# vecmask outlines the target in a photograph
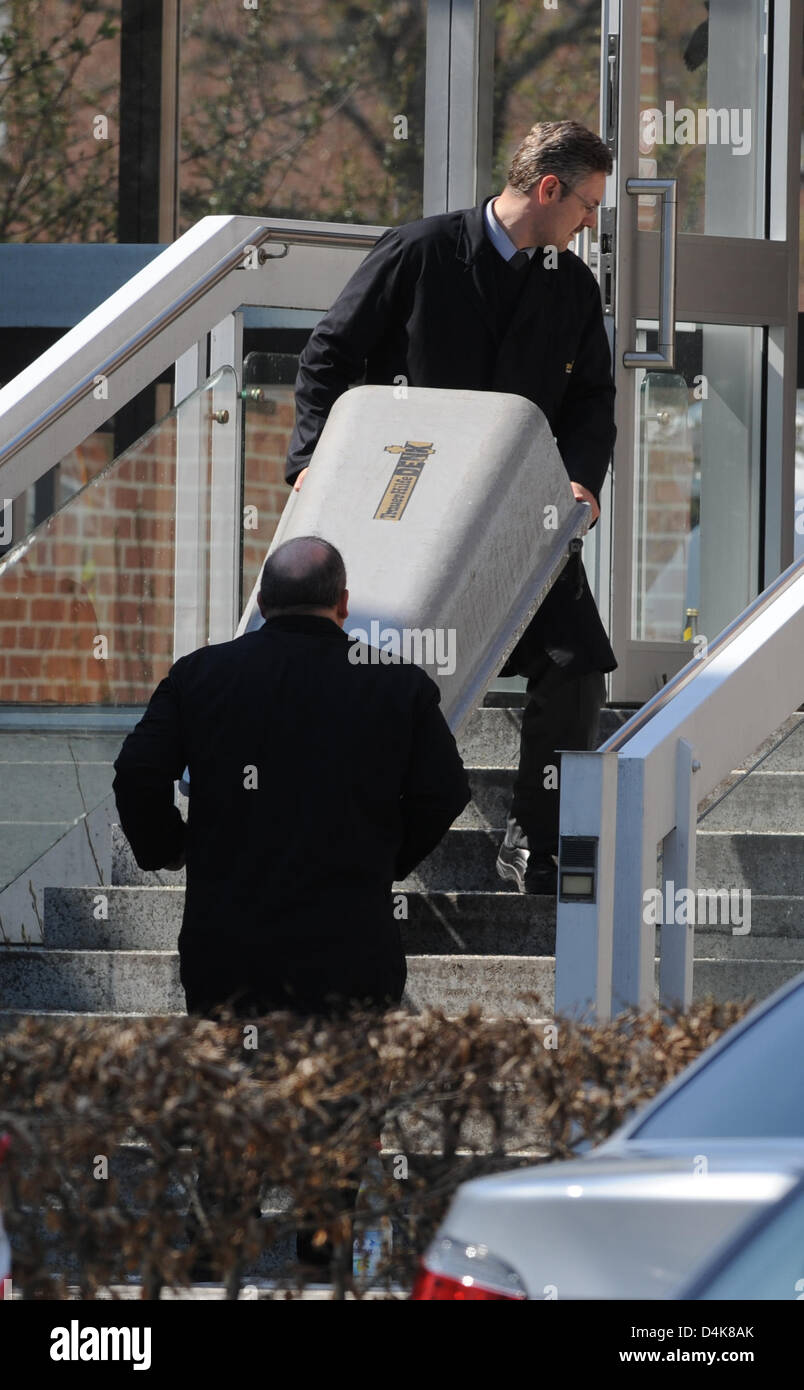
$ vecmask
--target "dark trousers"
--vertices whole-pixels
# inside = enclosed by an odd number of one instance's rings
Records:
[[[342,999],[328,994],[322,981],[307,981],[307,987],[300,992],[298,979],[292,984],[277,973],[269,984],[257,977],[248,984],[249,966],[254,969],[254,961],[234,960],[220,950],[214,951],[184,950],[181,961],[181,977],[188,1015],[215,1019],[223,1005],[240,1018],[262,1017],[275,1011],[291,1011],[303,1018],[311,1015],[336,1018],[347,1010]],[[405,981],[405,966],[401,970],[391,961],[387,972],[375,972],[374,978],[360,982],[364,989],[373,988],[373,993],[360,994],[364,1007],[379,1014],[400,1001]],[[214,1252],[207,1248],[202,1235],[203,1227],[191,1203],[185,1227],[188,1239],[198,1250],[194,1276],[203,1279],[218,1277],[218,1269],[214,1262]],[[297,1236],[297,1256],[303,1263],[327,1265],[332,1255],[330,1244],[314,1249],[312,1232],[298,1231]],[[214,1178],[206,1173],[199,1158],[196,1195],[203,1209],[212,1210],[218,1200]],[[351,1210],[355,1202],[361,1174],[356,1173],[352,1187],[344,1191],[344,1210]],[[232,1214],[240,1205],[236,1193],[231,1193],[222,1205]],[[259,1219],[262,1210],[256,1206],[253,1213]],[[383,973],[388,981],[387,987],[379,980]]]
[[[401,1000],[406,980],[405,955],[377,959],[313,964],[300,959],[285,963],[271,956],[266,945],[226,942],[225,938],[182,930],[179,938],[180,974],[188,1014],[211,1018],[227,1003],[237,1017],[256,1017],[278,1011],[289,1011],[302,1016],[336,1016],[348,1010],[348,1000],[353,999],[371,1009],[387,1009]]]
[[[506,842],[542,854],[558,854],[560,776],[560,754],[555,750],[590,750],[598,746],[600,711],[605,698],[604,676],[597,671],[579,675],[568,674],[545,654],[542,671],[528,680],[526,705],[523,712],[520,743],[520,757],[507,824]]]

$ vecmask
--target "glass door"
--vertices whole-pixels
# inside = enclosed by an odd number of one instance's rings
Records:
[[[760,0],[624,0],[603,6],[603,129],[616,159],[600,221],[600,282],[613,346],[618,430],[608,536],[596,542],[598,552],[610,542],[611,593],[599,586],[620,668],[612,677],[611,699],[641,703],[696,654],[793,558],[798,171],[798,88],[794,76],[801,26],[801,5]]]

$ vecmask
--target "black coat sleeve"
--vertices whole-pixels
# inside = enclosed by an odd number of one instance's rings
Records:
[[[142,718],[126,739],[115,763],[114,793],[121,826],[130,844],[137,862],[141,869],[159,869],[180,860],[184,849],[186,826],[174,801],[174,782],[181,776],[187,761],[181,730],[179,685],[175,665],[156,689]]]
[[[287,458],[286,479],[290,484],[308,464],[334,402],[350,386],[363,377],[367,357],[386,332],[390,321],[405,310],[407,275],[405,246],[398,229],[389,229],[376,243],[329,310],[315,328],[301,355],[295,387],[296,418]]]
[[[570,478],[586,487],[597,500],[609,465],[616,435],[614,423],[614,404],[615,390],[612,378],[610,350],[604,324],[599,289],[590,273],[590,289],[586,303],[586,317],[568,388],[562,401],[556,432],[558,447]]]
[[[402,880],[432,851],[471,798],[469,782],[453,736],[439,707],[440,695],[435,681],[426,676],[418,689],[413,729],[413,745],[403,784],[401,801],[403,836],[397,857],[395,879]]]

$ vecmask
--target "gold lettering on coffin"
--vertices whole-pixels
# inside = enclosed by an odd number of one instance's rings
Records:
[[[402,517],[424,465],[429,457],[435,450],[432,442],[416,441],[408,441],[403,445],[385,445],[385,452],[398,455],[398,460],[373,519],[380,519],[398,521]]]

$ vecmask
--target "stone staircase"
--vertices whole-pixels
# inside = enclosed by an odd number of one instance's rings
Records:
[[[455,1015],[478,1001],[489,1014],[546,1017],[552,1012],[555,938],[555,899],[516,894],[497,878],[495,866],[518,748],[520,708],[489,703],[475,713],[460,743],[470,775],[474,798],[439,847],[398,890],[406,895],[408,918],[401,924],[410,968],[405,1002],[414,1010],[436,1005]],[[111,885],[45,889],[42,944],[0,945],[0,1025],[10,1027],[21,1014],[167,1014],[184,1012],[176,946],[183,908],[184,873],[140,871],[119,828],[114,828]],[[695,996],[712,994],[718,999],[765,996],[804,968],[804,728],[794,714],[766,747],[796,729],[753,773],[706,816],[698,832],[698,885],[705,888],[752,889],[752,921],[749,935],[733,935],[730,925],[702,927],[696,934]],[[603,739],[628,717],[628,711],[606,710],[603,716]],[[111,743],[114,758],[122,738]]]

